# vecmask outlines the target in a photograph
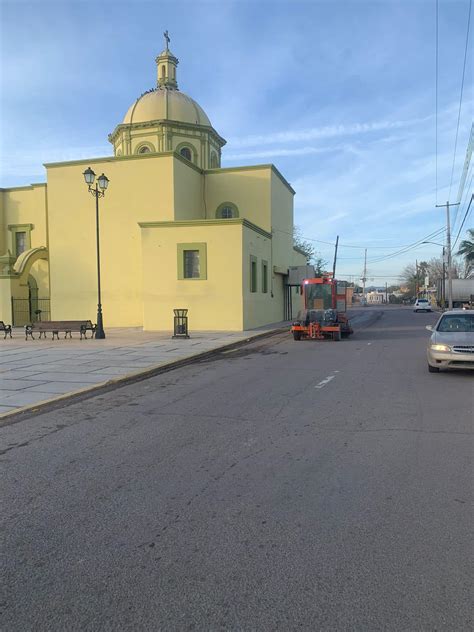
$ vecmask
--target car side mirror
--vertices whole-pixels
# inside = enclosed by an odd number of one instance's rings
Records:
[[[433,326],[431,325],[426,325],[426,330],[431,331],[433,331]]]

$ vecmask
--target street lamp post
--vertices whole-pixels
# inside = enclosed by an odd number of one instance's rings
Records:
[[[99,213],[99,198],[104,196],[110,180],[102,173],[96,180],[96,175],[90,167],[83,172],[85,181],[88,186],[89,192],[95,197],[96,203],[96,238],[97,260],[98,290],[97,321],[95,336],[96,339],[105,339],[105,334],[103,324],[101,297],[100,255]]]

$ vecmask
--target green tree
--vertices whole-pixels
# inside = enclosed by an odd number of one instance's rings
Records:
[[[459,249],[457,254],[463,256],[465,265],[465,277],[470,278],[474,272],[474,229],[472,228],[467,231],[469,237],[461,241]]]

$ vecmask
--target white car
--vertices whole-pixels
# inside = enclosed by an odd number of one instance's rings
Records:
[[[415,301],[413,312],[417,312],[422,311],[428,312],[432,312],[432,308],[431,304],[429,300],[425,298],[420,298]]]
[[[474,369],[474,312],[457,309],[444,313],[439,319],[435,326],[427,325],[426,328],[432,333],[427,350],[428,369],[430,373],[438,372],[443,368]]]

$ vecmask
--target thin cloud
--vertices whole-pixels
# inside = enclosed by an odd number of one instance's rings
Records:
[[[314,140],[324,138],[332,138],[363,134],[398,129],[420,124],[426,122],[430,117],[423,117],[406,120],[392,121],[378,121],[370,123],[356,123],[347,125],[343,124],[326,126],[300,130],[292,130],[284,132],[279,132],[263,135],[254,135],[241,138],[233,138],[229,140],[229,145],[236,147],[249,147],[274,144],[277,143],[286,143],[304,140]]]
[[[327,147],[316,147],[306,146],[304,147],[292,149],[278,148],[267,150],[257,150],[239,153],[222,155],[225,160],[245,160],[257,158],[272,158],[285,156],[293,156],[324,153],[332,151],[340,151],[346,148],[341,146]]]

